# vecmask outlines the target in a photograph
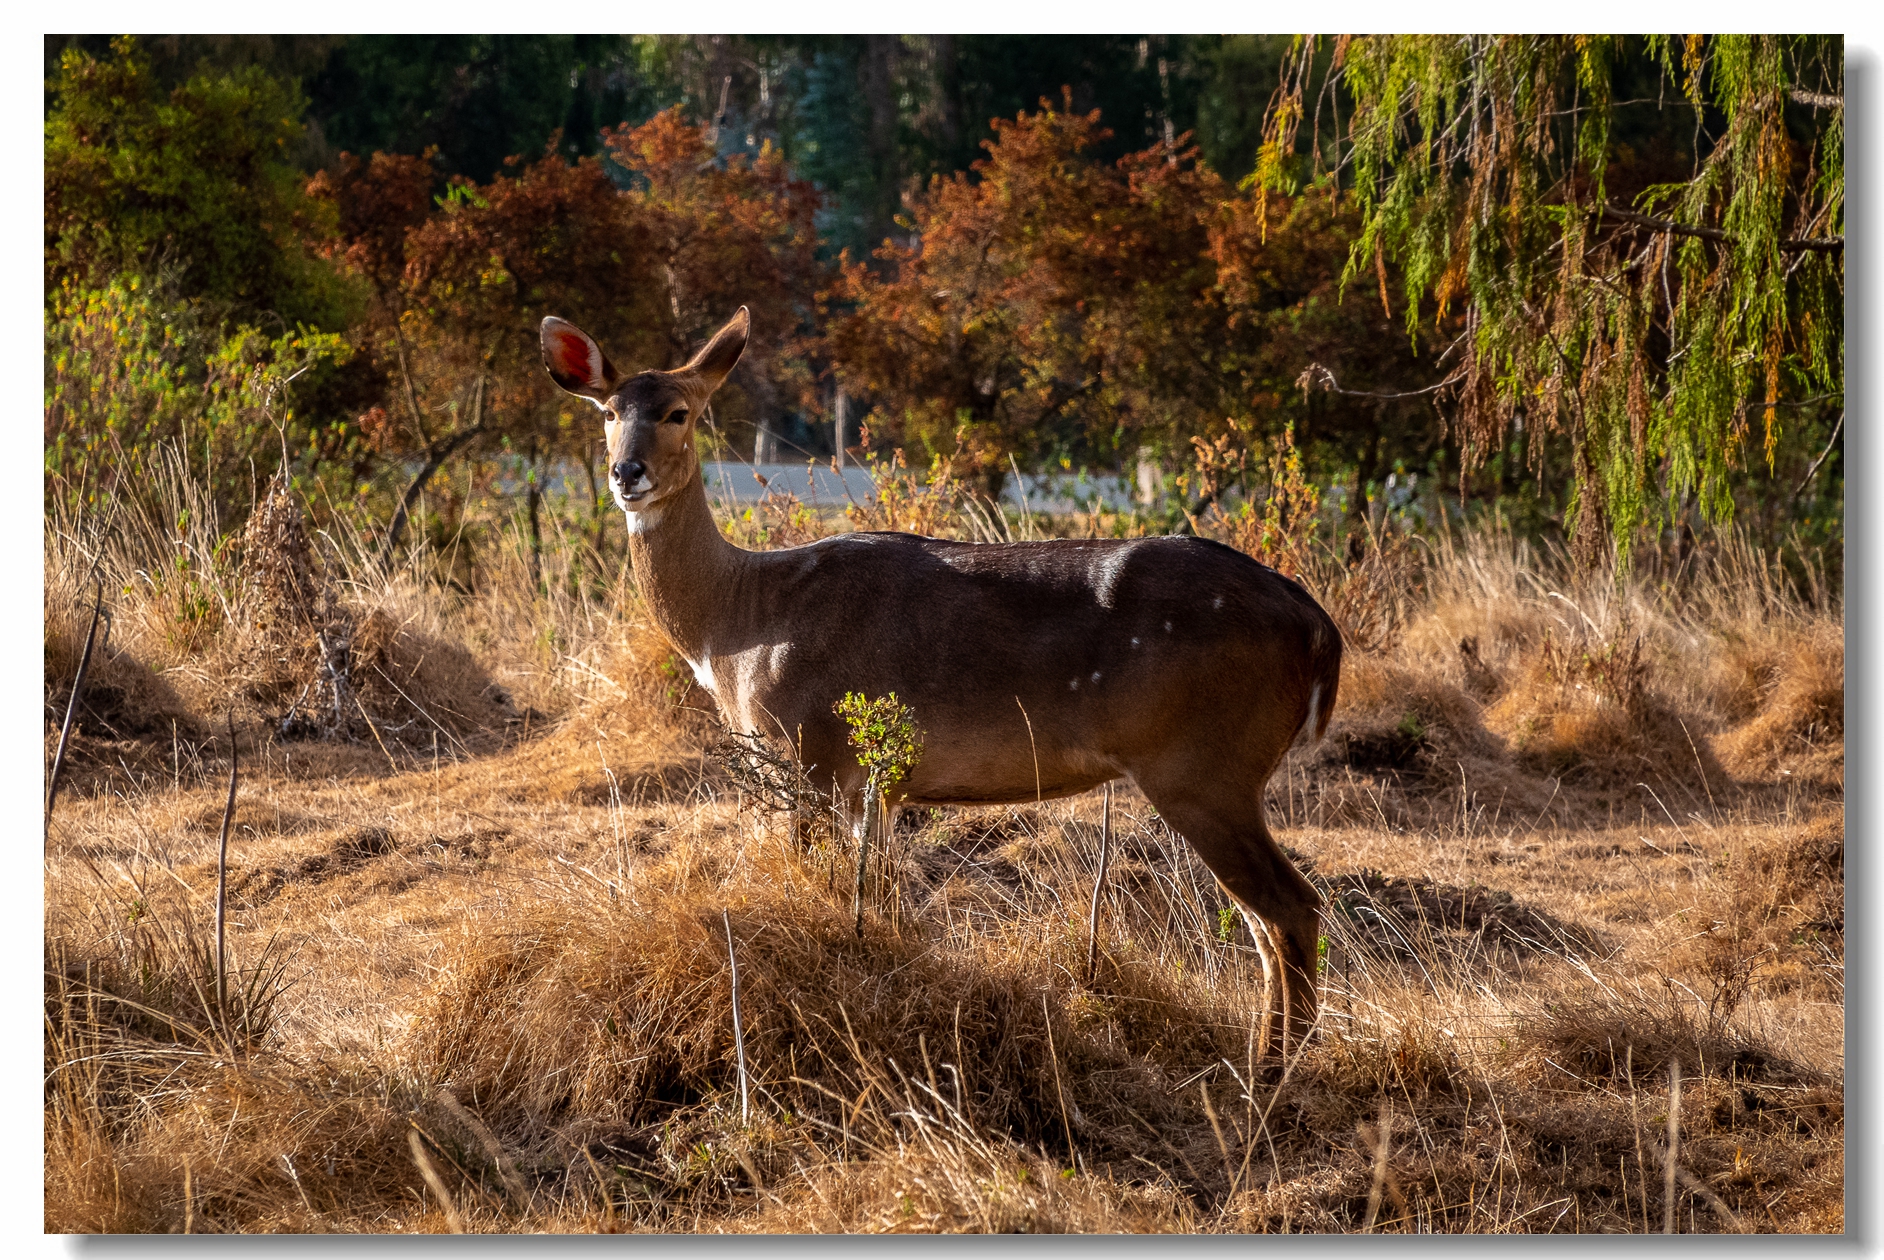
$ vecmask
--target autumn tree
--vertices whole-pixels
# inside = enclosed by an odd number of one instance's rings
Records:
[[[387,402],[362,419],[377,449],[391,459],[416,461],[417,471],[400,496],[381,549],[390,558],[423,486],[453,454],[514,458],[533,545],[541,552],[541,493],[552,466],[564,461],[585,472],[593,511],[604,499],[601,430],[592,411],[551,386],[541,369],[536,330],[544,315],[557,314],[592,329],[624,367],[672,367],[732,309],[749,304],[779,351],[744,362],[718,406],[740,417],[797,397],[811,374],[792,353],[803,334],[817,280],[812,189],[790,179],[774,153],[714,162],[698,128],[670,110],[638,128],[606,133],[611,150],[635,181],[623,190],[595,157],[566,161],[554,149],[535,161],[514,160],[488,184],[454,175],[434,198],[432,168],[422,159],[376,154],[369,162],[346,156],[309,186],[335,217],[330,253],[375,287],[374,316],[357,336],[371,344],[387,372]]]
[[[883,271],[846,254],[828,299],[828,336],[840,374],[875,401],[870,424],[933,456],[947,456],[997,486],[1011,454],[1036,460],[1060,453],[1105,459],[1136,443],[1125,432],[1147,422],[1144,413],[1130,414],[1130,396],[1142,397],[1164,368],[1147,361],[1139,328],[1186,309],[1210,281],[1200,209],[1213,178],[1186,153],[1176,166],[1125,171],[1090,159],[1087,151],[1106,135],[1096,115],[1056,110],[1045,100],[1041,112],[999,121],[971,180],[967,172],[936,178],[908,208],[909,237],[891,239],[875,252]],[[1156,309],[1132,310],[1134,300]]]
[[[756,337],[713,405],[720,430],[749,429],[782,410],[814,406],[815,302],[825,271],[819,260],[816,215],[822,201],[814,186],[793,176],[776,146],[762,144],[756,152],[715,156],[708,125],[688,122],[677,106],[634,128],[603,129],[609,155],[632,175],[625,201],[639,228],[646,233],[657,283],[651,294],[665,316],[646,325],[645,335],[665,337],[665,344],[637,348],[631,361],[648,366],[677,367],[742,304],[751,308]]]
[[[1192,436],[1275,434],[1293,422],[1334,464],[1350,464],[1358,447],[1365,476],[1383,459],[1427,453],[1431,446],[1396,441],[1409,431],[1430,443],[1436,424],[1429,411],[1343,397],[1316,404],[1312,424],[1297,380],[1310,360],[1332,363],[1363,391],[1418,362],[1412,343],[1373,306],[1341,299],[1340,274],[1353,221],[1321,201],[1241,195],[1223,183],[1180,135],[1109,162],[1092,154],[1104,132],[1097,115],[1056,110],[1044,101],[1042,112],[999,121],[974,174],[936,180],[908,206],[912,238],[890,241],[876,253],[888,274],[847,256],[831,294],[828,334],[836,369],[873,400],[872,430],[997,482],[1009,459],[1117,466],[1139,452],[1183,461]]]

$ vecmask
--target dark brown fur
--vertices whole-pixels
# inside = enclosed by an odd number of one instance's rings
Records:
[[[1330,618],[1300,586],[1228,547],[1194,538],[971,544],[889,533],[849,534],[778,552],[745,552],[724,541],[711,517],[692,444],[693,419],[736,360],[747,334],[743,311],[684,369],[622,378],[573,326],[545,321],[545,361],[559,384],[599,401],[607,412],[615,493],[629,514],[636,579],[655,619],[712,693],[730,725],[781,741],[857,808],[864,777],[833,706],[846,692],[897,696],[915,712],[923,750],[898,799],[906,805],[1015,803],[1074,794],[1126,775],[1191,844],[1247,915],[1275,995],[1263,1032],[1272,1053],[1303,1036],[1313,1019],[1320,898],[1277,845],[1264,819],[1263,790],[1283,755],[1307,724],[1319,739],[1336,699],[1342,642]]]

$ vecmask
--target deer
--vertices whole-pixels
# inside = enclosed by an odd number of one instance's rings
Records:
[[[1297,738],[1322,739],[1337,698],[1343,638],[1326,611],[1296,582],[1235,549],[1195,536],[973,543],[889,532],[846,532],[793,548],[749,552],[724,539],[709,506],[695,434],[704,409],[746,350],[751,318],[744,306],[688,361],[677,369],[621,373],[586,332],[554,315],[540,322],[542,360],[555,385],[603,410],[610,493],[625,515],[633,576],[652,620],[686,662],[731,729],[786,745],[806,773],[858,820],[867,779],[833,705],[846,694],[896,695],[915,712],[923,748],[890,807],[1012,805],[1073,796],[1125,777],[1200,857],[1251,928],[1265,981],[1258,1039],[1268,1060],[1303,1044],[1315,1022],[1321,897],[1274,839],[1265,817],[1264,788]]]

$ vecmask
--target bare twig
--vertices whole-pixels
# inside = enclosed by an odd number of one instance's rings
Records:
[[[866,785],[863,822],[859,840],[859,854],[853,906],[856,936],[861,939],[863,935],[864,897],[868,854],[871,834],[876,829],[881,810],[880,794],[873,777]]]
[[[741,1126],[749,1124],[749,1080],[743,1036],[743,1026],[739,990],[739,980],[733,934],[728,910],[723,909],[722,914],[728,943],[729,963],[731,973],[732,1007],[741,1108]]]
[[[93,653],[97,627],[102,615],[102,579],[98,584],[93,615],[63,721],[59,740],[49,777],[45,810],[46,835],[49,839],[53,810],[60,783],[71,730],[81,698]]]
[[[1648,1197],[1642,1139],[1632,1067],[1632,1044],[1625,1046],[1625,1071],[1630,1087],[1630,1106],[1638,1168],[1638,1177],[1642,1208],[1644,1233],[1649,1232]]]
[[[506,1157],[503,1147],[492,1130],[474,1113],[467,1108],[449,1088],[440,1087],[436,1095],[439,1101],[451,1115],[472,1132],[492,1161],[506,1189],[519,1206],[527,1209],[531,1204],[532,1197],[516,1169],[513,1161]]]
[[[1373,1183],[1368,1200],[1367,1214],[1361,1232],[1371,1233],[1375,1224],[1387,1178],[1392,1115],[1386,1101],[1383,1096],[1378,1127],[1378,1136]]]
[[[1837,442],[1845,416],[1842,409],[1824,450],[1819,455],[1795,488],[1792,496],[1795,500],[1812,481]]]
[[[1089,944],[1086,963],[1086,983],[1090,985],[1095,972],[1101,896],[1109,859],[1111,784],[1107,783],[1103,790],[1102,815],[1099,858],[1094,880],[1089,919]]]
[[[215,972],[217,1016],[226,1037],[229,1032],[226,1005],[226,931],[227,854],[238,784],[238,758],[231,710],[226,717],[230,746],[230,771],[228,791],[220,830],[214,927],[216,940]]]
[[[452,454],[484,431],[482,416],[484,379],[481,375],[477,380],[473,407],[479,417],[468,427],[445,437],[422,452],[424,463],[402,493],[388,528],[378,559],[379,568],[383,571],[391,571],[394,556],[407,525],[409,517],[425,486]]]
[[[453,1233],[462,1234],[466,1232],[459,1217],[452,1199],[441,1178],[424,1150],[423,1142],[416,1128],[408,1129],[409,1144],[414,1161],[427,1185],[439,1201],[446,1216],[448,1226]]]
[[[1645,215],[1606,203],[1601,209],[1601,216],[1626,224],[1651,230],[1703,239],[1723,244],[1734,244],[1737,238],[1719,229],[1685,225],[1669,219]],[[1779,242],[1779,249],[1786,251],[1841,251],[1844,246],[1843,234],[1820,238],[1787,238]]]
[[[1796,102],[1813,108],[1826,109],[1835,109],[1842,108],[1844,104],[1842,95],[1817,92],[1794,87],[1788,89],[1787,95]]]
[[[316,1209],[300,1179],[291,1155],[285,1152],[278,1157],[288,1175],[318,1232],[326,1232],[320,1212]]]
[[[1219,1149],[1228,1186],[1233,1190],[1236,1180],[1236,1174],[1233,1168],[1226,1141],[1214,1107],[1209,1096],[1207,1082],[1199,1081],[1199,1087],[1205,1113],[1209,1121]]]
[[[1067,1104],[1061,1080],[1056,1048],[1052,1034],[1051,1017],[1046,993],[1042,991],[1043,1017],[1046,1022],[1046,1030],[1059,1108],[1068,1145],[1069,1158],[1076,1166],[1078,1162],[1078,1152],[1073,1138]]]
[[[1350,390],[1339,386],[1333,372],[1317,362],[1311,362],[1296,379],[1296,386],[1305,392],[1315,387],[1324,392],[1346,396],[1382,400],[1396,400],[1416,397],[1437,392],[1459,382],[1466,375],[1463,369],[1433,385],[1417,390],[1389,393]]]
[[[1680,1079],[1678,1060],[1670,1060],[1670,1093],[1668,1115],[1668,1144],[1663,1154],[1665,1171],[1664,1232],[1672,1235],[1675,1231],[1675,1190],[1677,1179],[1676,1161],[1678,1157],[1679,1141]]]

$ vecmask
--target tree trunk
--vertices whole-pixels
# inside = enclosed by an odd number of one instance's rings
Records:
[[[843,386],[839,385],[836,390],[834,405],[834,457],[837,468],[841,471],[846,467],[846,457],[845,450],[848,438],[849,422],[849,397]]]
[[[604,532],[603,495],[597,475],[595,460],[591,449],[584,457],[583,464],[589,491],[591,527],[593,532],[592,546],[596,554],[598,565],[606,568],[606,558],[603,552]]]
[[[866,35],[860,70],[860,84],[870,115],[867,144],[876,198],[874,231],[888,232],[898,207],[899,185],[896,157],[896,138],[898,115],[894,76],[899,37],[895,35]]]
[[[483,431],[483,403],[486,381],[480,376],[475,387],[472,425],[433,444],[426,453],[425,462],[403,493],[393,515],[379,559],[380,569],[388,570],[405,531],[410,514],[425,486],[449,457]]]
[[[529,466],[526,478],[526,501],[531,543],[531,572],[533,589],[539,591],[543,590],[542,571],[542,544],[540,510],[542,496],[541,481],[542,471],[541,462],[537,456],[537,444],[533,439],[529,459]]]
[[[930,36],[935,88],[938,105],[938,137],[944,152],[953,155],[960,141],[961,127],[960,77],[956,37],[951,34]]]

